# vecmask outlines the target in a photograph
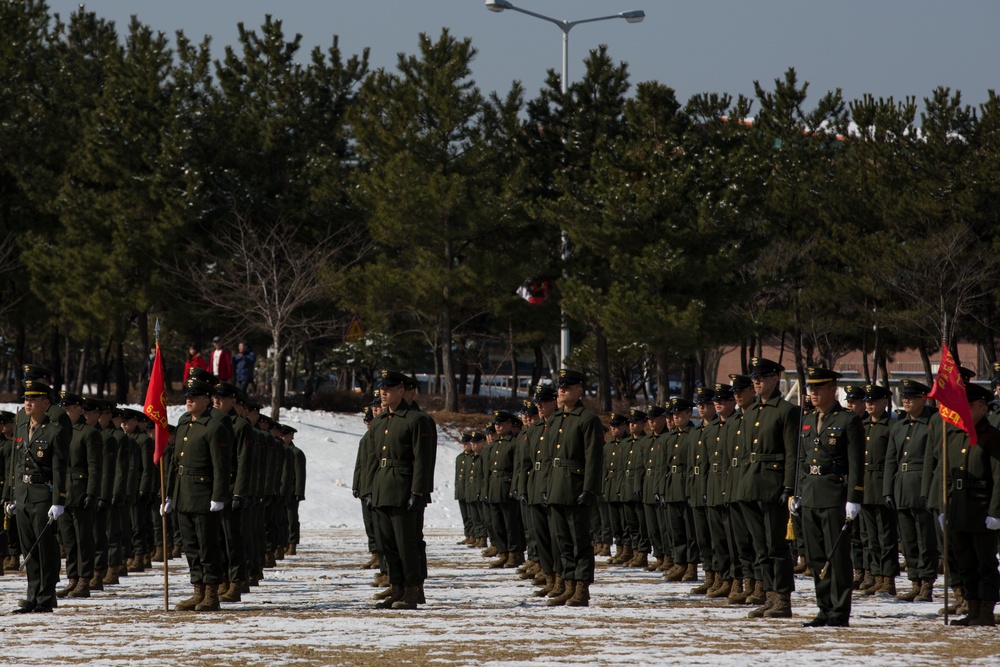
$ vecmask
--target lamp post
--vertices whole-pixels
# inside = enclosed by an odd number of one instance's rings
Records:
[[[645,12],[641,10],[626,11],[611,15],[575,20],[561,20],[515,6],[507,0],[485,0],[485,5],[488,10],[499,13],[508,10],[519,12],[551,23],[557,26],[562,32],[562,54],[561,91],[564,96],[568,89],[568,58],[569,32],[574,26],[585,23],[616,19],[623,19],[630,23],[641,23],[645,17]],[[565,360],[568,355],[570,347],[570,333],[565,313],[561,308],[561,327],[560,366],[565,368]],[[561,231],[561,254],[564,264],[568,260],[569,250],[568,237],[566,231]]]

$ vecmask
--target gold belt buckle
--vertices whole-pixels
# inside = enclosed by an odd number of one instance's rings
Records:
[[[757,461],[757,455],[755,452],[751,452],[753,453],[750,453],[750,462],[752,463],[756,463]]]
[[[696,475],[700,475],[700,466],[695,466],[693,469],[693,474]]]
[[[540,462],[535,462],[534,465],[534,469],[535,471],[539,471],[540,469]]]
[[[387,467],[387,458],[382,458],[380,467],[384,468]]]
[[[908,467],[908,463],[902,463],[901,466],[901,472],[907,472]]]
[[[820,475],[821,473],[821,467],[818,465],[810,465],[809,467],[809,471],[811,475]]]

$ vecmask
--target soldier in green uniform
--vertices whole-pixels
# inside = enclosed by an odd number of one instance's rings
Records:
[[[537,406],[530,400],[523,400],[521,415],[523,428],[517,436],[514,457],[514,475],[512,479],[511,495],[517,502],[524,531],[524,538],[527,551],[526,562],[516,569],[520,578],[544,581],[544,576],[541,572],[536,543],[530,525],[532,519],[525,492],[527,479],[531,466],[531,442],[529,434],[533,425],[538,421],[539,413]]]
[[[623,441],[622,447],[624,480],[622,484],[622,516],[623,532],[628,538],[624,545],[626,549],[621,558],[611,559],[610,563],[629,562],[628,553],[629,549],[639,554],[639,562],[646,561],[645,570],[656,571],[663,563],[663,552],[656,553],[654,561],[649,563],[648,556],[653,551],[642,503],[642,487],[650,438],[645,434],[646,420],[646,412],[638,408],[631,408],[628,413],[628,435]]]
[[[108,552],[107,569],[102,582],[104,586],[120,584],[119,579],[122,574],[127,574],[125,563],[126,540],[130,539],[125,533],[128,523],[124,521],[132,455],[131,445],[126,434],[120,429],[120,409],[111,401],[106,401],[102,408],[101,418],[102,436],[110,447],[114,447],[115,453],[112,477],[113,482],[108,510],[107,532]]]
[[[709,515],[708,482],[710,470],[709,460],[714,447],[719,421],[716,414],[713,401],[714,389],[699,386],[696,390],[694,400],[699,412],[700,424],[691,428],[687,455],[688,495],[695,539],[705,575],[702,584],[692,589],[691,593],[695,595],[706,594],[715,587],[719,570],[719,566],[713,545],[713,536]]]
[[[291,454],[294,481],[290,498],[287,505],[289,532],[288,547],[285,551],[287,555],[296,555],[297,548],[301,540],[301,529],[299,517],[299,504],[305,500],[306,474],[306,458],[304,452],[294,444],[295,428],[285,425],[282,430],[282,435]]]
[[[854,567],[853,589],[859,589],[864,582],[866,573],[868,569],[868,565],[865,559],[866,554],[862,537],[862,520],[850,522],[850,539],[852,559]],[[863,423],[867,417],[867,413],[864,398],[866,391],[864,385],[851,384],[844,387],[845,399],[845,404],[848,410],[859,416]]]
[[[662,454],[664,483],[662,495],[666,508],[668,531],[663,539],[669,539],[675,566],[673,574],[668,581],[693,581],[697,579],[697,567],[700,557],[693,529],[693,519],[690,506],[688,470],[691,449],[697,441],[696,431],[691,422],[695,403],[682,397],[675,396],[670,399],[674,420],[674,427],[669,436]]]
[[[604,436],[604,427],[597,415],[585,408],[582,401],[587,376],[577,370],[561,369],[557,385],[559,409],[551,417],[551,469],[543,501],[549,508],[549,524],[553,540],[553,552],[558,555],[557,572],[561,572],[564,586],[561,594],[548,600],[549,605],[589,606],[589,589],[594,577],[594,553],[590,535],[590,515],[593,502],[601,490]]]
[[[521,482],[518,492],[520,502],[527,507],[530,518],[528,525],[531,530],[539,565],[539,574],[534,581],[543,585],[534,595],[541,598],[553,593],[558,585],[560,594],[563,589],[561,564],[555,551],[549,527],[549,509],[546,502],[548,484],[552,471],[552,457],[550,453],[554,441],[551,426],[557,407],[557,394],[551,386],[537,385],[534,389],[533,403],[538,407],[538,419],[526,432],[528,456],[522,460],[522,466],[528,468],[519,478]]]
[[[864,437],[860,419],[856,414],[842,408],[837,399],[837,381],[841,374],[821,367],[809,367],[807,377],[809,391],[815,411],[804,418],[799,437],[802,441],[800,449],[798,499],[793,499],[793,506],[801,512],[807,561],[813,573],[819,613],[806,627],[848,627],[851,610],[852,566],[849,543],[839,536],[847,529],[846,524],[857,516],[863,494]],[[828,561],[828,576],[821,576]]]
[[[729,512],[729,540],[732,546],[734,561],[734,570],[739,570],[739,576],[734,577],[734,583],[726,601],[731,604],[759,604],[764,602],[762,574],[756,563],[753,540],[744,517],[743,504],[738,499],[738,491],[742,482],[744,450],[742,437],[747,412],[754,403],[756,396],[752,380],[747,375],[729,374],[736,407],[731,416],[726,418],[723,431],[724,454],[728,460],[724,491]]]
[[[753,540],[755,555],[755,568],[759,568],[763,580],[764,604],[750,612],[749,617],[783,618],[792,616],[790,594],[794,589],[793,563],[786,535],[788,516],[788,499],[793,495],[796,449],[798,438],[798,408],[782,398],[779,387],[780,373],[785,370],[779,363],[755,356],[751,362],[751,376],[757,397],[745,416],[742,429],[741,480],[737,494],[746,523]]]
[[[941,423],[946,430],[947,468],[939,464],[934,467],[930,483],[930,489],[940,489],[944,480],[947,496],[947,511],[945,515],[941,495],[930,492],[928,506],[938,514],[942,527],[946,521],[957,574],[963,586],[968,608],[966,617],[952,621],[953,626],[995,626],[994,610],[1000,593],[1000,575],[997,558],[998,532],[1000,528],[1000,432],[986,420],[991,392],[986,388],[969,382],[965,387],[977,439],[976,445],[972,445],[968,434],[962,429]]]
[[[456,544],[464,546],[469,544],[475,539],[473,535],[472,520],[465,494],[466,488],[465,482],[471,455],[471,444],[472,438],[471,433],[463,433],[460,439],[461,450],[456,457],[454,483],[455,487],[454,498],[458,503],[463,525],[464,538]]]
[[[469,463],[469,470],[466,482],[466,497],[469,503],[469,508],[472,519],[475,541],[468,545],[471,548],[481,548],[486,547],[488,529],[483,515],[484,505],[481,501],[481,493],[486,465],[482,455],[486,444],[486,437],[484,433],[479,431],[472,432],[471,448],[472,452]]]
[[[165,503],[164,512],[177,511],[194,594],[175,606],[178,611],[216,611],[220,609],[218,586],[223,578],[222,512],[229,497],[231,431],[223,422],[213,416],[211,408],[212,384],[192,378],[185,383],[186,413],[178,420],[172,476],[173,483]]]
[[[883,489],[885,465],[890,433],[890,419],[888,410],[891,393],[887,388],[876,385],[866,385],[865,405],[868,418],[862,421],[865,431],[865,491],[862,503],[862,538],[867,549],[868,574],[859,589],[862,594],[884,597],[896,597],[895,579],[898,569],[897,533],[895,512],[885,504]]]
[[[644,462],[641,487],[642,509],[653,551],[660,561],[659,569],[667,575],[671,574],[674,563],[673,555],[669,539],[664,539],[668,532],[665,511],[665,503],[662,499],[660,485],[663,476],[662,465],[663,453],[669,433],[667,428],[666,409],[660,406],[650,406],[646,413],[646,422],[649,431],[641,458]]]
[[[423,414],[413,409],[403,398],[408,377],[397,371],[383,370],[381,391],[383,411],[372,423],[375,455],[369,464],[369,473],[373,478],[371,498],[372,507],[376,510],[376,534],[387,565],[390,583],[390,595],[376,606],[381,608],[416,609],[420,601],[424,575],[422,530],[424,509],[433,484],[432,478],[436,454],[436,434]]]
[[[13,442],[12,437],[15,414],[7,411],[0,411],[0,506],[5,506],[10,502],[13,485],[12,481],[8,481],[10,477],[9,467],[13,456]],[[11,518],[5,513],[2,518],[3,524],[0,533],[0,575],[3,575],[4,568],[10,566],[10,548]]]
[[[905,415],[893,425],[887,450],[882,493],[886,507],[896,511],[901,545],[907,566],[906,570],[912,590],[896,595],[897,600],[928,602],[933,601],[932,590],[937,575],[938,551],[934,518],[921,494],[922,471],[928,443],[929,423],[932,412],[926,405],[929,387],[913,380],[904,379],[901,384],[901,396]]]
[[[12,499],[10,512],[16,511],[20,546],[26,558],[27,594],[14,613],[51,612],[57,604],[55,587],[59,579],[60,557],[55,524],[64,511],[66,499],[66,476],[69,440],[72,434],[47,413],[52,404],[50,387],[39,380],[25,380],[24,385],[24,419],[18,424],[14,434],[14,451],[10,467],[13,479]],[[33,548],[30,559],[26,555]]]
[[[630,537],[625,530],[624,511],[623,506],[630,496],[625,490],[625,441],[628,420],[626,415],[621,413],[612,413],[609,420],[610,438],[605,444],[604,453],[604,470],[603,495],[609,506],[613,540],[617,547],[616,553],[621,555],[626,548],[632,550],[635,555],[623,564],[632,567],[646,567],[648,563],[648,554],[641,554],[630,542]]]
[[[727,426],[733,425],[729,421],[736,409],[735,398],[730,384],[715,383],[713,390],[712,402],[714,418],[705,425],[702,436],[707,448],[706,499],[712,544],[713,566],[716,573],[716,584],[705,593],[709,598],[727,598],[732,590],[735,580],[742,576],[734,570],[735,556],[733,547],[729,539],[729,508],[726,495],[729,461],[726,445]]]
[[[219,382],[212,387],[213,407],[228,416],[232,426],[231,441],[228,450],[230,456],[227,501],[222,513],[222,523],[224,539],[223,572],[219,595],[220,602],[240,602],[242,593],[248,591],[249,572],[246,549],[244,514],[249,511],[253,494],[252,489],[255,453],[253,428],[249,421],[240,416],[236,410],[239,390],[233,383]]]
[[[113,493],[117,468],[118,442],[113,433],[113,429],[109,428],[111,421],[111,402],[101,399],[88,399],[92,402],[85,406],[84,415],[88,423],[98,431],[102,439],[102,461],[101,482],[94,517],[94,533],[95,557],[94,574],[90,582],[90,590],[95,591],[103,590],[105,578],[112,569],[109,564],[111,556],[111,545],[110,541],[112,513],[110,504]]]
[[[506,411],[495,411],[493,423],[497,436],[489,449],[488,474],[486,481],[486,500],[493,528],[493,539],[498,551],[498,559],[489,564],[489,568],[514,567],[521,565],[524,560],[524,533],[517,501],[511,497],[511,486],[514,474],[516,442],[513,433],[513,415]]]
[[[356,457],[352,486],[352,494],[361,501],[362,517],[365,528],[370,556],[368,560],[362,565],[362,569],[370,569],[380,564],[380,560],[377,550],[374,525],[371,511],[364,500],[360,500],[370,493],[371,479],[366,477],[364,473],[368,468],[368,458],[374,456],[371,431],[371,423],[381,410],[381,399],[377,397],[378,405],[372,404],[364,406],[364,415],[363,419],[367,430],[360,440]]]
[[[95,547],[94,540],[94,515],[100,491],[103,453],[103,439],[98,431],[87,423],[83,415],[85,407],[93,407],[93,403],[75,394],[63,391],[61,395],[61,405],[74,425],[68,448],[65,512],[58,522],[66,555],[67,585],[57,592],[57,597],[90,597],[90,581],[94,574]]]

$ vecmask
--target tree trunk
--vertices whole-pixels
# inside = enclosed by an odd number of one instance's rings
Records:
[[[272,343],[274,351],[272,374],[271,401],[271,418],[275,420],[279,419],[284,393],[285,371],[285,352],[284,343],[281,339],[281,334],[278,330],[272,333]]]
[[[599,327],[595,327],[596,343],[596,352],[598,371],[598,393],[599,407],[602,412],[607,412],[612,409],[611,398],[611,382],[607,338]]]
[[[129,386],[129,379],[125,368],[124,351],[124,341],[120,339],[116,342],[115,367],[115,377],[116,383],[115,400],[120,404],[129,402],[128,392]]]
[[[509,326],[508,338],[509,336],[509,346],[511,362],[512,388],[512,395],[516,400],[519,396],[518,392],[519,388],[519,380],[517,360],[517,353],[514,341],[514,332],[512,322],[509,318],[508,322]]]
[[[52,388],[56,393],[63,388],[63,382],[64,376],[62,370],[62,359],[59,330],[57,326],[52,326],[51,330],[50,345],[51,355],[49,368],[55,375]]]
[[[658,353],[656,356],[656,380],[657,390],[654,402],[658,405],[663,405],[666,398],[669,394],[669,369],[665,353]]]
[[[78,393],[72,386],[71,378],[72,376],[70,365],[71,351],[71,343],[70,336],[67,334],[63,339],[63,345],[64,349],[63,354],[63,363],[62,376],[65,381],[65,385],[68,390]]]
[[[431,389],[432,394],[441,394],[441,381],[442,377],[441,364],[441,358],[439,340],[440,340],[439,333],[436,331],[433,339],[434,375],[433,385]]]
[[[539,383],[543,373],[544,367],[544,358],[541,346],[536,344],[533,349],[535,360],[532,375],[531,387],[529,389],[529,398],[533,393],[534,389]]]
[[[444,376],[444,410],[452,412],[458,412],[458,399],[452,349],[453,340],[450,307],[446,306],[442,315],[440,326],[441,330],[442,350],[442,368]]]
[[[919,351],[925,375],[925,383],[929,386],[933,386],[934,380],[934,376],[932,369],[929,353],[927,347],[924,345],[920,345]]]
[[[84,341],[82,346],[76,379],[73,385],[73,389],[76,393],[83,394],[83,389],[86,378],[86,372],[91,342],[89,335]]]
[[[745,338],[741,340],[740,355],[740,374],[744,374],[748,366],[748,342]]]

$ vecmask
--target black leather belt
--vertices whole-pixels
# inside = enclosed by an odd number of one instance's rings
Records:
[[[22,482],[26,484],[47,484],[51,480],[44,475],[39,475],[23,474],[22,477]]]
[[[197,476],[201,476],[210,475],[214,472],[211,468],[194,467],[178,465],[178,475]]]
[[[770,454],[751,452],[750,455],[750,463],[765,462],[783,462],[786,457],[782,454]]]
[[[585,466],[585,462],[567,459],[554,458],[552,461],[554,467],[582,468]]]
[[[900,472],[922,472],[922,464],[902,463],[900,467]]]
[[[405,473],[412,473],[413,469],[413,461],[409,460],[398,460],[383,458],[380,461],[380,468],[395,467],[400,468],[400,472]]]

